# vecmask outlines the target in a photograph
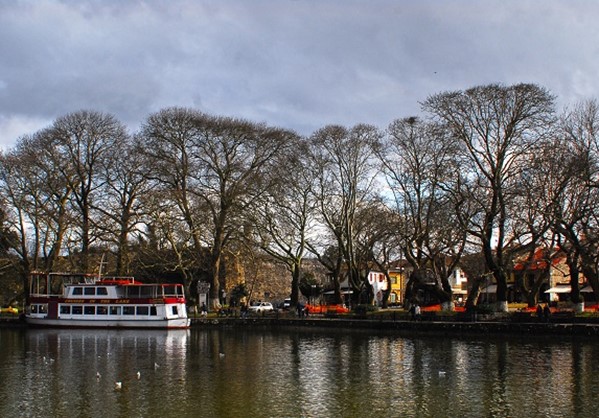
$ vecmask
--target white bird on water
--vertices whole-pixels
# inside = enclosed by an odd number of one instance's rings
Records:
[[[225,357],[225,354],[221,352],[220,351],[219,356],[221,359]]]
[[[154,368],[155,370],[159,368],[161,366],[157,363],[154,363]]]
[[[140,380],[141,376],[141,374],[139,370],[136,374],[137,379]]]
[[[115,383],[115,390],[120,390],[122,387],[122,382],[118,381],[116,382]]]
[[[101,375],[98,371],[96,374],[96,378],[99,380],[101,377]]]

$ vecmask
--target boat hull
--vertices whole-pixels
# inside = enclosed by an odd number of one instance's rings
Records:
[[[60,319],[40,318],[26,317],[26,322],[29,326],[36,327],[67,328],[115,328],[138,329],[180,329],[189,328],[190,324],[190,318],[185,318],[163,319],[141,320],[126,320],[74,319]]]

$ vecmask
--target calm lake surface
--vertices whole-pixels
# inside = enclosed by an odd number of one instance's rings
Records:
[[[274,331],[225,329],[219,330],[156,331],[30,330],[0,329],[0,417],[333,417],[596,417],[599,404],[599,344],[595,341],[534,338],[527,339],[495,338],[401,337],[397,335],[339,330],[305,330]],[[115,381],[123,382],[120,390],[115,389]]]

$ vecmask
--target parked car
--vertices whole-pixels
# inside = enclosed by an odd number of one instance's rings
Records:
[[[249,306],[248,311],[251,313],[262,313],[273,312],[274,308],[272,304],[268,302],[259,302]]]

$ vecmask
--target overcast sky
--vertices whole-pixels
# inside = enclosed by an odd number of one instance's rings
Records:
[[[112,113],[134,132],[149,114],[169,106],[192,107],[213,115],[238,117],[294,130],[305,136],[328,124],[341,124],[349,127],[362,122],[384,128],[395,119],[420,114],[420,102],[432,94],[492,83],[513,84],[523,82],[540,84],[557,96],[559,108],[587,98],[599,98],[599,0],[229,0],[97,1],[0,0],[0,150],[13,147],[19,137],[47,126],[58,117],[83,109]]]

